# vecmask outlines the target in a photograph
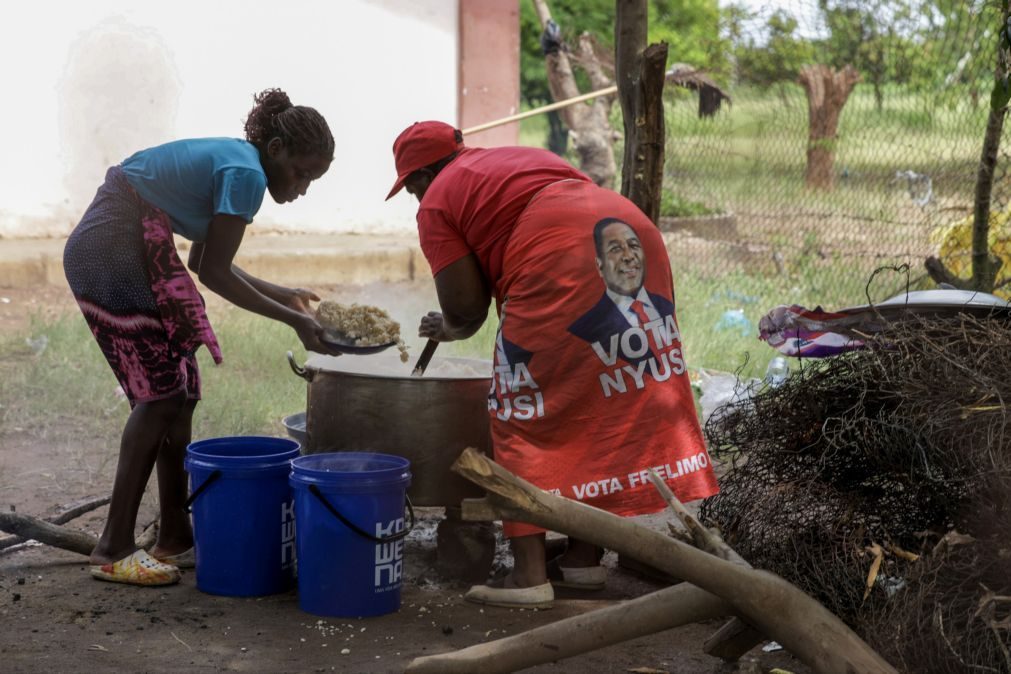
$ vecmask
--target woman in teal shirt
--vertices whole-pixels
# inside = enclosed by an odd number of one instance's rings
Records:
[[[267,191],[277,203],[289,203],[306,194],[311,183],[326,173],[333,159],[334,140],[325,120],[314,108],[293,105],[283,91],[269,88],[258,95],[245,123],[245,140],[226,138],[181,140],[140,151],[108,170],[105,182],[64,247],[64,266],[69,285],[93,333],[133,408],[124,429],[108,518],[99,542],[91,555],[91,574],[98,579],[141,585],[164,585],[179,581],[179,567],[193,566],[193,532],[184,506],[187,490],[183,459],[191,437],[192,414],[201,391],[195,351],[205,344],[216,362],[221,362],[220,350],[204,310],[203,300],[175,250],[173,233],[193,241],[187,265],[205,286],[237,306],[291,326],[307,350],[330,352],[320,341],[322,327],[315,321],[309,302],[320,299],[311,291],[281,287],[248,274],[232,263],[235,254]],[[134,534],[140,501],[155,464],[158,477],[160,508],[160,535],[150,554],[135,547]]]

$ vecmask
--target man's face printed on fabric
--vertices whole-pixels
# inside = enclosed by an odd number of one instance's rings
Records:
[[[620,222],[609,223],[603,230],[600,248],[597,251],[597,261],[598,270],[608,288],[617,294],[635,296],[643,284],[645,272],[645,261],[641,244],[633,229],[627,224]]]

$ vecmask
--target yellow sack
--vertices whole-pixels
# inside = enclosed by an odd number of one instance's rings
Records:
[[[972,273],[972,231],[973,217],[971,214],[964,219],[935,228],[930,235],[930,242],[938,247],[938,256],[948,269],[960,278],[970,278]],[[996,280],[997,286],[1011,278],[1011,210],[1000,212],[991,211],[989,215],[989,250],[1003,261],[1003,265],[997,275]],[[1006,299],[1011,299],[1011,284],[998,289],[994,294]]]

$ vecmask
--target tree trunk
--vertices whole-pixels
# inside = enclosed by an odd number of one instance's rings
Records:
[[[590,105],[580,104],[567,107],[558,111],[564,123],[572,132],[574,148],[580,158],[580,169],[598,185],[611,188],[617,170],[613,150],[613,132],[609,120],[609,112],[614,99],[610,96],[600,96]],[[564,50],[560,49],[545,56],[548,82],[552,97],[556,102],[576,97],[580,95],[570,60]],[[545,0],[533,0],[543,30],[551,19],[550,11]],[[599,66],[586,68],[591,80],[597,89],[604,88],[610,84],[602,75]]]
[[[658,222],[663,176],[665,130],[662,95],[667,57],[667,45],[663,43],[646,47],[648,20],[648,4],[646,0],[616,0],[616,67],[620,101],[623,113],[625,145],[623,160],[621,193],[638,206],[654,223]]]
[[[564,156],[566,152],[568,144],[568,132],[558,111],[549,111],[547,115],[549,126],[548,145],[548,149],[559,156]]]
[[[989,292],[993,292],[995,288],[995,279],[1003,264],[1001,259],[990,252],[989,239],[989,221],[994,175],[1008,102],[1011,97],[1011,63],[1011,39],[1002,27],[999,33],[994,85],[991,94],[988,116],[975,185],[971,251],[972,269],[971,278],[967,280],[958,277],[945,267],[943,261],[934,256],[927,257],[924,264],[928,274],[937,284],[946,283],[958,288]],[[1007,26],[1009,13],[1009,1],[1003,0],[1001,26]],[[978,91],[974,88],[969,91],[975,108],[978,98]]]
[[[972,242],[972,289],[987,292],[993,291],[996,276],[1002,261],[991,254],[989,243],[989,217],[994,173],[1007,109],[1009,80],[1009,52],[1011,48],[1011,37],[1002,31],[998,43],[994,90],[991,101],[976,182]],[[1008,24],[1009,4],[1006,0],[1002,4],[1002,27]]]
[[[782,644],[813,670],[820,673],[895,673],[894,669],[834,615],[813,599],[778,576],[725,560],[626,519],[572,500],[549,494],[512,474],[476,450],[466,449],[452,466],[454,471],[487,490],[488,496],[472,510],[470,500],[463,503],[463,519],[481,519],[493,514],[496,518],[527,522],[611,549],[678,577],[726,601],[734,611],[757,629]]]
[[[976,182],[972,236],[972,289],[989,293],[993,291],[996,274],[1000,266],[1000,261],[991,255],[989,243],[989,225],[990,205],[995,168],[1007,107],[997,110],[990,108],[988,117]]]
[[[838,71],[826,65],[809,65],[800,70],[799,82],[807,94],[809,111],[809,135],[807,153],[806,185],[816,189],[831,190],[834,185],[834,162],[839,118],[842,110],[853,88],[860,80],[860,75],[850,64]]]

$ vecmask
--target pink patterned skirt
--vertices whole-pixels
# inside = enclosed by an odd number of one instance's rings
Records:
[[[108,169],[106,178],[77,228],[71,233],[65,246],[63,264],[68,283],[90,328],[132,406],[185,394],[189,398],[200,399],[200,377],[195,353],[201,344],[206,344],[216,362],[221,362],[220,350],[205,313],[202,297],[178,256],[173,239],[170,220],[164,212],[143,201],[130,186],[119,166]]]

